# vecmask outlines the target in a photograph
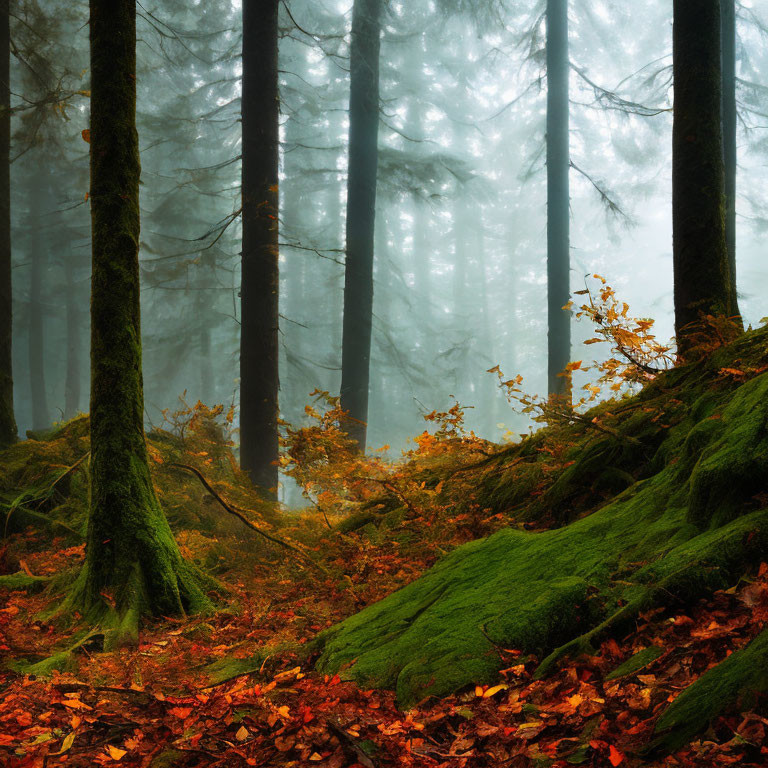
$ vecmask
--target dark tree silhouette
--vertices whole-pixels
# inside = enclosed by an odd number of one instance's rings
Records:
[[[673,38],[674,107],[673,143],[673,242],[675,323],[679,350],[684,354],[691,346],[702,314],[732,316],[736,310],[729,266],[724,211],[724,165],[723,161],[721,80],[722,74],[720,45],[721,33],[720,0],[675,0]]]
[[[278,0],[243,0],[242,150],[242,273],[241,292],[240,411],[241,466],[266,493],[271,494],[277,488],[278,430],[278,324],[279,320],[278,211],[279,105],[278,80]]]
[[[725,181],[725,227],[729,261],[732,293],[731,302],[734,312],[738,315],[738,303],[736,293],[736,201],[737,179],[737,126],[736,63],[736,17],[735,0],[721,0],[722,87],[722,115]]]
[[[568,0],[548,0],[546,17],[547,29],[547,114],[546,129],[547,173],[547,265],[548,287],[548,390],[551,395],[566,395],[567,379],[561,375],[570,360],[570,313],[563,309],[570,297],[569,171],[570,165],[569,142],[569,87]]]
[[[0,0],[0,448],[15,441],[17,431],[14,415],[12,361],[12,297],[11,252],[10,186],[10,149],[11,127],[9,70],[10,56],[10,33],[9,0]]]
[[[341,406],[349,415],[347,431],[361,449],[365,449],[368,413],[373,296],[374,235],[378,157],[379,103],[379,65],[382,1],[378,0],[354,0],[350,56],[349,154],[346,234],[346,256],[342,353]]]

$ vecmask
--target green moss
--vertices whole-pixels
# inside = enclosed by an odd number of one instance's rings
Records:
[[[171,748],[165,748],[158,755],[153,758],[150,764],[150,768],[171,768],[181,761],[186,757],[185,753],[179,750]]]
[[[667,430],[665,438],[676,446],[652,477],[634,484],[596,512],[565,527],[537,533],[509,529],[456,549],[418,580],[320,635],[320,670],[341,673],[365,686],[396,688],[399,702],[407,707],[430,695],[444,695],[469,684],[494,680],[500,665],[497,646],[549,655],[540,668],[541,675],[551,670],[561,657],[589,650],[595,640],[632,621],[637,612],[675,597],[691,598],[728,584],[748,563],[758,561],[768,544],[768,510],[751,508],[748,502],[768,473],[763,437],[768,403],[768,376],[763,375],[721,395],[721,418],[710,420],[711,407],[701,409],[702,421],[694,422],[689,415]],[[757,482],[744,491],[731,487],[730,505],[726,504],[727,477],[746,478],[753,472]],[[687,392],[693,403],[701,393]]]
[[[635,674],[648,666],[657,659],[664,653],[663,649],[657,646],[650,646],[639,651],[620,665],[606,676],[606,680],[612,680]]]
[[[732,709],[739,704],[746,708],[754,705],[755,694],[768,694],[768,631],[764,631],[745,648],[733,654],[708,671],[679,695],[659,719],[656,726],[657,738],[651,747],[651,752],[665,753],[678,749],[707,727],[713,718]]]
[[[765,489],[765,479],[768,466],[768,412],[764,404],[768,396],[768,377],[760,376],[739,387],[719,419],[713,419],[702,423],[706,428],[706,439],[699,437],[696,453],[701,453],[690,477],[689,519],[699,525],[718,525],[738,515],[753,497]]]
[[[4,575],[0,575],[0,588],[12,591],[17,590],[22,590],[31,592],[35,592],[39,591],[45,587],[49,580],[43,577],[30,576],[23,572],[19,572],[14,574]]]

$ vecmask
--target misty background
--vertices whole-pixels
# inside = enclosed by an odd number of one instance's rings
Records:
[[[494,441],[529,429],[528,418],[512,411],[488,369],[498,364],[507,376],[522,374],[526,391],[546,394],[546,230],[544,2],[391,2],[387,6],[381,52],[381,119],[375,262],[375,292],[368,444],[398,450],[425,428],[422,414],[451,407],[454,396],[467,410],[467,427]],[[184,392],[187,403],[238,403],[240,233],[240,7],[237,1],[139,3],[138,118],[142,168],[142,303],[147,423],[159,425]],[[87,5],[56,0],[20,2],[11,29],[19,65],[12,66],[13,144],[12,179],[15,395],[18,430],[42,429],[88,408],[88,326],[90,227],[88,204],[88,84]],[[638,316],[653,318],[662,341],[673,333],[671,211],[671,3],[654,0],[639,8],[623,2],[573,3],[570,11],[571,289],[583,290],[585,274],[601,273]],[[299,424],[315,388],[339,394],[349,82],[348,53],[351,1],[293,0],[281,9],[281,110],[280,264],[281,416]],[[760,298],[768,286],[765,238],[768,227],[768,196],[763,181],[768,160],[767,1],[738,4],[739,167],[737,213],[738,288],[745,325],[761,323]],[[593,334],[585,323],[574,323],[572,358],[589,360],[601,347],[579,344]]]

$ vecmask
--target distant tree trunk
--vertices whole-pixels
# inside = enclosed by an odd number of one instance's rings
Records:
[[[136,118],[136,0],[90,0],[91,92],[91,198],[92,231],[90,460],[91,488],[85,562],[69,603],[91,620],[114,623],[118,639],[135,635],[139,614],[176,615],[205,606],[207,601],[191,568],[183,561],[154,491],[150,475],[143,426],[144,409],[140,323],[139,236],[139,188],[140,168]]]
[[[488,368],[497,365],[494,340],[495,335],[492,330],[493,318],[490,312],[488,290],[488,278],[486,266],[485,247],[485,229],[481,212],[476,233],[476,242],[475,251],[477,259],[476,268],[476,283],[479,299],[481,317],[480,336],[482,348],[486,351],[487,356]],[[486,416],[483,420],[483,436],[492,440],[496,435],[498,419],[498,395],[495,377],[485,370],[477,371],[479,399],[479,410]]]
[[[728,250],[731,286],[731,305],[734,313],[739,314],[737,297],[736,242],[736,203],[737,181],[737,108],[736,85],[736,21],[735,0],[721,0],[722,90],[722,100],[723,110],[722,117],[725,175],[725,221],[726,243]]]
[[[673,247],[675,326],[679,351],[684,354],[693,344],[702,314],[732,316],[735,312],[726,241],[724,206],[724,172],[721,115],[720,0],[674,0],[673,55],[674,92],[673,155]]]
[[[372,322],[374,235],[378,156],[379,100],[379,62],[382,0],[355,0],[353,8],[350,59],[349,149],[346,236],[346,256],[342,353],[341,407],[350,415],[346,430],[362,450],[366,450]]]
[[[200,356],[199,364],[200,366],[200,400],[205,404],[210,406],[216,404],[216,399],[213,370],[213,364],[211,354],[211,333],[209,328],[205,327],[201,327],[199,334]]]
[[[452,311],[454,326],[454,331],[459,339],[471,332],[469,324],[471,321],[464,311],[468,297],[474,306],[477,299],[475,295],[467,297],[467,269],[470,250],[470,235],[471,225],[469,212],[463,198],[458,195],[455,199],[452,213],[453,221],[454,258],[452,280]],[[468,349],[464,346],[462,352],[454,356],[454,379],[451,394],[468,405],[467,398],[469,394],[466,389],[467,385],[471,385],[471,373],[468,369]],[[476,312],[472,312],[473,319]]]
[[[80,314],[73,267],[70,255],[65,264],[66,337],[67,341],[64,418],[69,419],[76,415],[80,411],[81,383],[81,366],[80,349],[81,345],[80,326]]]
[[[0,0],[0,449],[15,441],[17,432],[14,415],[12,361],[12,295],[11,250],[10,187],[10,150],[11,128],[9,75],[10,47],[9,0]]]
[[[392,308],[394,289],[391,278],[391,271],[388,224],[386,209],[379,202],[376,215],[374,281],[375,286],[374,315],[386,325],[392,317]],[[387,413],[395,407],[393,400],[393,392],[384,370],[382,370],[371,380],[369,401],[372,414]],[[369,425],[374,431],[381,428],[382,422],[376,423],[375,417],[371,417]],[[376,348],[372,343],[372,350]]]
[[[315,389],[318,382],[310,373],[305,375],[307,355],[304,342],[308,334],[304,324],[304,319],[311,316],[307,305],[307,286],[314,286],[310,270],[311,252],[289,247],[286,252],[286,262],[280,277],[283,285],[282,295],[283,331],[281,335],[285,349],[285,359],[290,361],[291,373],[284,377],[281,393],[281,409],[289,421],[296,423],[302,418],[309,393]],[[281,211],[282,236],[285,241],[306,247],[311,244],[306,236],[306,222],[308,217],[304,213],[305,206],[312,203],[302,194],[303,179],[302,166],[292,164],[298,161],[300,153],[295,151],[301,140],[301,127],[296,117],[292,116],[285,125],[284,182],[282,188]],[[319,357],[316,345],[310,356],[313,360]]]
[[[330,388],[331,391],[338,391],[340,386],[340,356],[342,344],[343,271],[335,264],[328,263],[327,276],[325,289],[328,299],[325,303],[329,333],[330,354],[329,361],[339,369],[338,374],[334,375],[335,385]],[[324,241],[329,249],[341,249],[343,245],[342,222],[342,210],[339,178],[334,174],[329,177],[325,206],[324,227]],[[339,259],[339,253],[330,253],[334,258]]]
[[[425,350],[433,338],[433,308],[431,264],[431,253],[433,246],[430,237],[431,211],[428,203],[424,202],[418,194],[413,194],[413,201],[413,256],[412,261],[414,277],[415,300],[420,309],[420,319],[417,338],[413,341],[418,341]],[[409,106],[407,131],[408,135],[419,141],[425,140],[423,111],[421,101],[416,97]]]
[[[44,430],[51,426],[50,412],[48,407],[45,376],[45,350],[44,311],[42,297],[43,272],[46,265],[44,246],[41,240],[43,220],[48,211],[43,210],[43,201],[47,199],[47,180],[43,174],[36,177],[31,193],[30,214],[30,277],[28,303],[28,364],[33,430]]]
[[[243,0],[242,150],[242,253],[240,383],[240,465],[267,495],[274,497],[278,482],[278,461],[279,319],[278,213],[279,117],[278,65],[278,20],[279,0]]]
[[[550,395],[567,395],[567,380],[561,375],[570,360],[570,312],[563,310],[570,297],[569,171],[570,165],[569,142],[569,71],[568,0],[547,0],[547,41],[546,45],[547,67],[547,117],[546,121],[547,177],[547,266],[548,288],[548,390]]]

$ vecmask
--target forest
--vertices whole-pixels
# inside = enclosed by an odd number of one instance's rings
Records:
[[[768,316],[765,240],[768,225],[768,2],[764,0],[588,0],[0,0],[0,768],[193,768],[252,766],[340,768],[594,768],[768,766]]]

